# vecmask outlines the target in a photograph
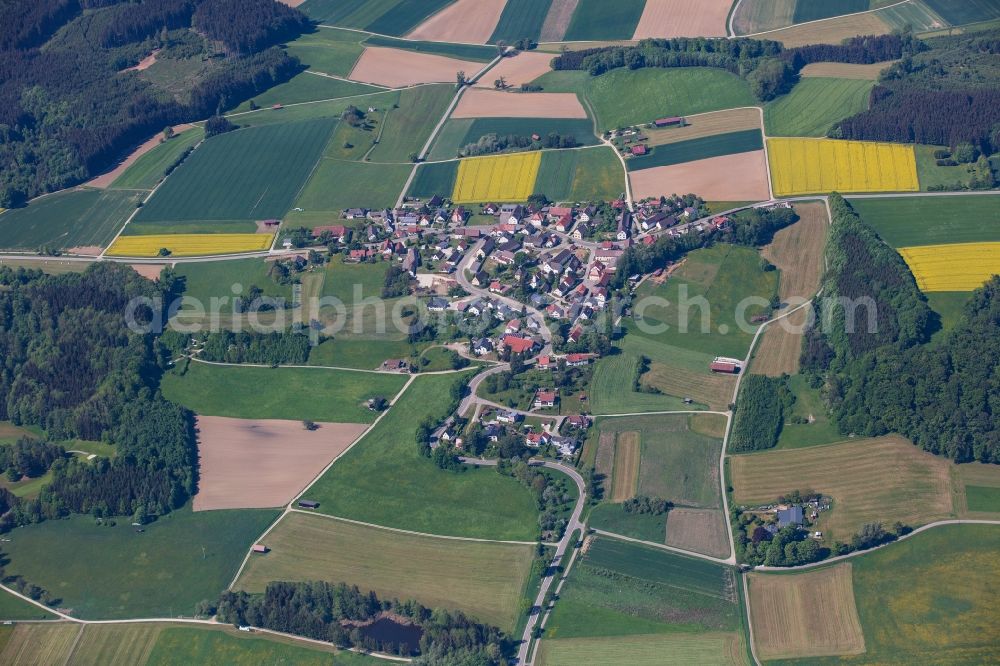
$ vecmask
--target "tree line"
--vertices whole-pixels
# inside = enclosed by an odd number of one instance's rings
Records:
[[[495,133],[487,134],[481,137],[475,142],[467,144],[461,148],[458,154],[459,157],[469,157],[506,152],[534,150],[575,148],[581,145],[573,135],[562,135],[557,132],[551,132],[543,137],[536,139],[531,136],[514,134],[499,135]]]
[[[732,434],[728,448],[734,452],[746,452],[776,447],[785,419],[785,412],[790,409],[795,400],[794,395],[788,390],[785,377],[774,378],[761,375],[749,375],[743,379],[735,407]]]
[[[263,333],[246,331],[236,332],[225,330],[206,334],[198,358],[208,361],[230,363],[244,363],[264,365],[301,365],[307,363],[311,349],[309,338],[305,335],[289,331]]]
[[[903,259],[876,234],[841,196],[833,195],[830,201],[834,219],[828,248],[829,271],[824,284],[825,301],[833,306],[816,314],[829,320],[828,326],[814,327],[806,333],[801,360],[803,370],[814,386],[821,387],[841,433],[873,437],[898,432],[925,450],[962,462],[973,461],[1000,463],[1000,421],[996,413],[1000,393],[994,375],[1000,364],[1000,276],[995,276],[974,292],[956,326],[931,344],[931,335],[941,328],[936,314],[932,313]],[[867,298],[872,307],[845,308],[840,299],[858,302]]]
[[[79,274],[47,276],[38,271],[0,267],[0,410],[0,420],[41,427],[52,440],[82,439],[114,443],[117,454],[113,460],[100,458],[91,463],[56,455],[59,451],[41,443],[15,446],[11,463],[24,472],[36,475],[47,462],[53,477],[36,499],[15,499],[0,520],[3,529],[73,513],[91,513],[97,516],[145,514],[160,515],[181,507],[195,491],[197,458],[192,413],[163,399],[158,384],[169,357],[153,334],[132,332],[128,327],[125,314],[133,298],[154,299],[163,295],[159,287],[123,265],[100,263]],[[148,323],[163,313],[140,308],[135,313],[138,324]]]
[[[456,663],[488,666],[502,664],[511,647],[509,640],[499,628],[479,623],[458,611],[428,608],[414,601],[382,600],[373,592],[364,593],[358,587],[319,581],[299,582],[277,582],[269,582],[263,594],[226,591],[220,598],[217,609],[219,620],[236,625],[249,625],[331,642],[340,647],[354,647],[403,655],[422,654],[429,664]],[[385,617],[419,627],[421,634],[417,645],[378,640],[362,631],[365,625]]]
[[[146,0],[140,3],[120,3],[97,0],[40,0],[36,2],[7,2],[0,6],[0,24],[5,26],[0,41],[0,164],[0,207],[14,207],[37,195],[75,185],[108,168],[121,154],[167,126],[214,115],[301,72],[301,64],[272,43],[292,37],[306,27],[304,17],[297,11],[268,0],[247,3],[212,0]],[[201,58],[204,72],[181,93],[168,92],[127,69],[158,48],[158,60]],[[228,55],[219,53],[189,27],[198,15],[212,26],[223,22],[239,32],[239,36],[208,31],[209,37],[225,44]],[[265,5],[279,7],[273,13]]]

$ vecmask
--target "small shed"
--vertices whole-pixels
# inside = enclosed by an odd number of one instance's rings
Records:
[[[255,553],[267,554],[270,550],[266,545],[258,543],[253,545],[252,550]]]
[[[320,503],[316,501],[303,499],[298,501],[298,505],[300,508],[315,509],[319,507]]]

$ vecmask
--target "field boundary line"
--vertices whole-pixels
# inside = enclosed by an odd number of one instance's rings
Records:
[[[595,528],[591,528],[592,532],[598,535],[657,548],[678,554],[698,559],[708,560],[717,564],[729,566],[735,566],[735,557],[734,555],[727,559],[718,558],[711,556],[654,542],[638,539],[615,533]]]
[[[908,539],[916,535],[934,528],[952,525],[987,525],[1000,526],[1000,520],[980,519],[949,519],[932,522],[914,529],[910,532],[894,540],[869,549],[861,550],[815,562],[789,567],[757,566],[752,569],[757,572],[771,572],[800,571],[823,567],[849,559],[877,551]]]
[[[793,24],[779,28],[754,33],[750,33],[743,35],[739,35],[739,37],[746,37],[755,38],[761,35],[765,35],[795,27],[808,25],[830,21],[848,17],[880,12],[880,11],[900,6],[906,4],[911,4],[911,0],[900,0],[900,1],[890,5],[862,11],[845,14]]]
[[[729,411],[693,410],[677,410],[673,411],[663,411],[643,412],[604,414],[590,414],[594,418],[639,417],[637,416],[658,415],[706,414],[725,416],[729,415]]]
[[[748,638],[751,656],[754,661],[756,666],[761,666],[761,662],[756,652],[750,601],[749,588],[746,574],[739,573],[743,590],[744,605],[746,610]]]
[[[532,541],[501,540],[436,534],[386,526],[313,511],[307,511],[290,506],[287,513],[295,513],[338,521],[355,525],[420,537],[483,543],[535,546],[538,542]],[[543,546],[556,547],[559,542],[543,542]]]
[[[302,73],[345,82],[366,85],[382,89],[384,91],[388,91],[397,90],[397,89],[379,84],[368,82],[364,82],[347,78],[342,76],[335,75],[324,72],[310,70],[306,69]]]

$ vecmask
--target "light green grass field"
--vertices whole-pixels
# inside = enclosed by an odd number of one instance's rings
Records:
[[[268,273],[273,264],[260,259],[239,259],[211,262],[192,262],[177,264],[174,270],[176,275],[184,281],[184,297],[197,300],[209,312],[213,298],[219,299],[218,312],[228,314],[233,312],[232,300],[240,296],[234,296],[234,290],[242,294],[248,293],[252,286],[259,288],[265,296],[285,299],[291,301],[291,286],[278,284]],[[186,306],[177,313],[182,321],[186,314],[194,313],[193,306]]]
[[[790,413],[785,414],[785,422],[779,437],[777,448],[785,449],[805,447],[842,441],[845,437],[840,434],[835,424],[831,421],[828,408],[823,401],[819,389],[810,388],[805,377],[801,375],[794,375],[789,380],[789,388],[796,397],[796,401]],[[811,420],[809,423],[799,424],[791,423],[790,418],[798,416]]]
[[[373,396],[393,397],[404,385],[405,377],[395,374],[379,374],[348,371],[301,368],[273,368],[217,366],[194,362],[190,364],[186,374],[167,373],[163,376],[161,387],[165,397],[203,415],[243,418],[306,420],[351,423],[372,423],[378,415],[364,405]]]
[[[262,592],[270,580],[303,581],[320,580],[357,586],[363,590],[373,590],[382,598],[414,599],[427,607],[460,610],[509,632],[513,630],[522,609],[522,596],[527,584],[534,552],[534,546],[451,540],[403,534],[388,530],[357,525],[318,516],[294,513],[287,516],[267,535],[266,544],[272,550],[265,555],[252,557],[235,587],[252,592]]]
[[[101,190],[83,188],[61,192],[38,199],[23,208],[8,210],[0,214],[0,248],[35,251],[42,247],[65,249],[81,246],[105,246],[111,241],[140,201],[146,196],[147,191]]]
[[[0,589],[0,621],[35,620],[42,620],[55,619],[56,616],[13,595]],[[2,647],[0,647],[0,652],[2,652]]]
[[[305,34],[288,43],[286,51],[291,55],[296,57],[312,71],[347,77],[364,49],[361,42],[367,37],[361,33],[331,28],[321,28],[312,33]]]
[[[789,136],[822,137],[838,121],[867,109],[869,93],[875,82],[871,81],[830,78],[803,78],[794,87],[791,92],[765,105],[764,117],[767,136]]]
[[[405,89],[399,93],[398,108],[388,109],[388,114],[379,142],[371,153],[368,159],[374,162],[408,162],[412,153],[419,153],[435,126],[446,110],[454,94],[454,87],[450,85],[429,85]]]
[[[144,533],[135,533],[127,516],[118,518],[116,527],[98,526],[90,516],[78,516],[17,528],[9,533],[10,540],[2,548],[11,561],[6,566],[7,575],[20,575],[60,599],[59,606],[84,619],[115,619],[135,617],[192,616],[197,603],[204,599],[215,599],[228,584],[253,541],[278,514],[268,510],[231,510],[194,513],[186,506],[146,526]]]
[[[954,166],[938,166],[934,153],[940,147],[925,145],[914,145],[918,179],[921,190],[928,191],[932,188],[944,188],[952,190],[956,190],[969,185],[975,174],[973,165],[961,164]]]
[[[307,71],[299,74],[285,82],[271,88],[253,98],[253,102],[264,109],[277,104],[285,105],[352,97],[374,93],[384,89],[381,87],[326,77]],[[250,100],[233,109],[236,113],[250,110]]]
[[[635,392],[634,381],[639,361],[638,355],[622,352],[601,358],[596,364],[592,380],[590,397],[591,407],[596,414],[636,413],[641,412],[664,411],[705,408],[697,405],[685,405],[682,398],[672,396]]]
[[[624,512],[621,504],[604,502],[596,506],[591,512],[587,524],[592,528],[656,543],[664,543],[666,535],[667,515],[631,514]],[[605,486],[610,485],[606,481]]]
[[[564,37],[564,41],[577,41],[631,39],[646,4],[645,0],[619,0],[611,4],[605,0],[580,0],[572,16]]]
[[[412,351],[419,349],[405,340],[390,340],[363,338],[338,337],[332,340],[325,340],[310,353],[309,365],[344,367],[363,369],[377,369],[385,359],[411,359]]]
[[[333,515],[376,524],[436,534],[512,540],[530,540],[537,536],[537,509],[529,492],[513,479],[501,476],[491,469],[444,472],[419,455],[414,435],[417,424],[425,418],[444,418],[449,401],[448,395],[454,381],[467,381],[469,374],[464,374],[460,380],[456,375],[419,376],[380,422],[305,493],[305,497],[321,502],[320,511]]]
[[[136,217],[136,222],[152,225],[165,223],[222,220],[259,220],[283,217],[311,173],[335,125],[333,120],[325,119],[233,131],[207,140],[173,173]]]
[[[352,207],[378,208],[394,206],[413,167],[408,164],[380,164],[358,163],[322,158],[294,205],[304,210],[290,212],[286,217],[286,223],[294,226],[303,225],[308,226],[338,222],[342,210]]]
[[[167,141],[162,143],[140,157],[112,183],[111,188],[132,189],[152,189],[164,176],[164,171],[187,149],[197,144],[204,136],[204,130],[196,127],[179,133]]]
[[[288,639],[251,634],[230,628],[198,628],[173,626],[162,629],[146,664],[150,666],[176,666],[180,664],[224,664],[236,666],[258,666],[262,664],[278,665],[291,664],[298,666],[367,666],[384,665],[385,661],[377,658],[352,652],[314,647]]]
[[[945,195],[932,197],[907,197],[888,199],[850,199],[851,204],[868,225],[873,227],[886,242],[895,248],[924,245],[1000,241],[1000,198],[989,195]]]
[[[1000,620],[1000,609],[995,602],[997,588],[1000,583],[1000,562],[995,555],[1000,546],[1000,527],[988,525],[955,525],[935,528],[906,540],[852,560],[854,591],[865,639],[866,654],[853,658],[810,658],[809,664],[858,663],[916,663],[936,665],[995,663],[1000,657],[1000,649],[991,630]]]
[[[534,663],[540,666],[576,666],[580,664],[605,664],[620,663],[624,659],[632,666],[688,666],[692,664],[743,664],[747,662],[740,654],[741,645],[737,634],[720,632],[706,632],[697,634],[677,633],[670,634],[636,635],[621,637],[577,638],[550,640],[543,640],[539,645]]]
[[[339,119],[344,110],[350,105],[365,109],[369,106],[381,107],[390,106],[398,100],[399,90],[386,90],[366,95],[290,105],[276,110],[268,106],[252,112],[241,112],[227,116],[234,123],[244,127],[255,127],[322,118]]]
[[[760,255],[754,249],[723,244],[709,248],[696,250],[688,254],[684,264],[661,286],[648,281],[637,290],[638,302],[647,297],[665,298],[669,305],[653,301],[646,307],[636,308],[638,320],[635,333],[651,337],[657,341],[706,354],[742,358],[746,357],[756,326],[749,323],[755,315],[769,311],[769,307],[758,304],[768,302],[778,289],[778,271],[763,272]],[[736,308],[749,296],[759,300],[755,303],[748,303],[741,319]],[[657,333],[665,323],[668,328]],[[691,308],[682,307],[687,303]]]

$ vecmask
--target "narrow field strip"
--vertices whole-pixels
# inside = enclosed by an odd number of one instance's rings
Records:
[[[128,236],[120,236],[107,251],[108,256],[130,257],[183,256],[203,256],[265,251],[270,249],[273,239],[273,234],[171,234]]]

